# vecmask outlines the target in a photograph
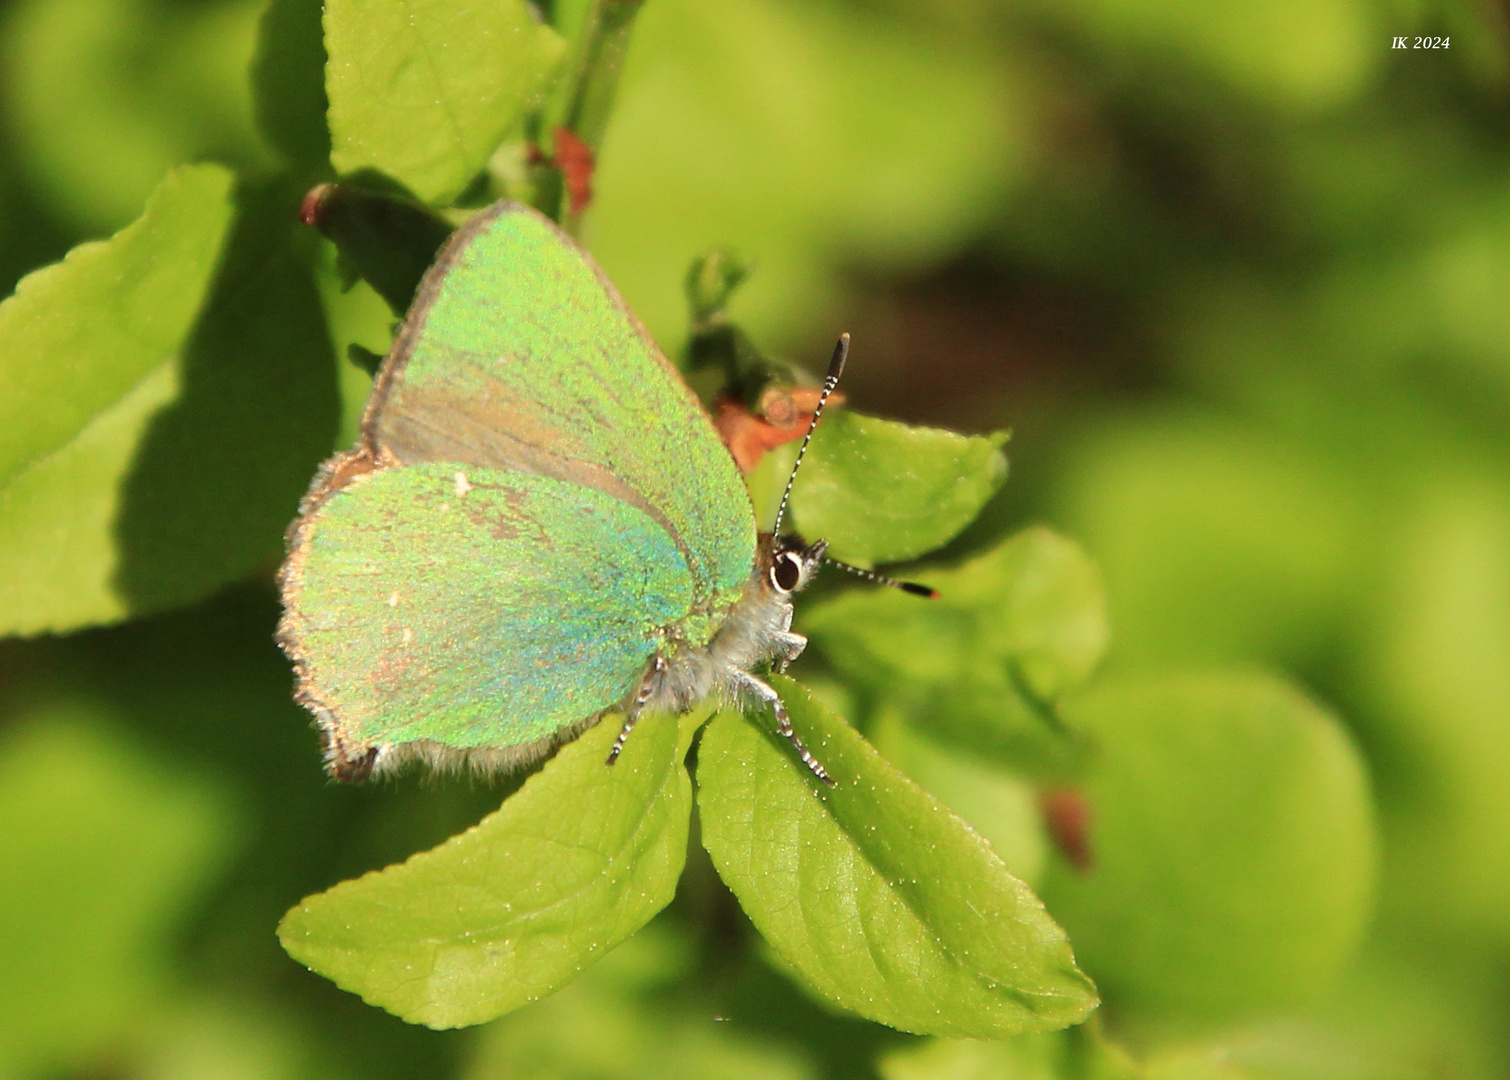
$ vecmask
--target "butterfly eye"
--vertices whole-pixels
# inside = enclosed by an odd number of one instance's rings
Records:
[[[782,593],[789,593],[797,587],[801,578],[801,560],[792,552],[783,552],[776,556],[771,568],[770,577],[773,586]]]

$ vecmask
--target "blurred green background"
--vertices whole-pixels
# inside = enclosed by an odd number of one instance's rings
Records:
[[[1171,793],[1130,771],[1088,788],[1109,842],[1153,803],[1192,830],[1248,804],[1213,760],[1332,762],[1355,799],[1305,802],[1296,830],[1353,828],[1379,856],[1375,894],[1337,898],[1334,934],[1291,901],[1338,869],[1323,851],[1242,886],[1245,906],[1204,924],[1199,887],[1223,872],[1222,851],[1170,844],[1170,865],[1105,858],[1092,889],[1049,841],[1027,782],[963,777],[958,757],[934,763],[960,808],[1042,892],[1108,999],[1102,1026],[1149,1077],[1484,1078],[1510,1075],[1510,43],[1503,4],[1264,0],[1228,7],[1169,0],[808,0],[648,0],[640,18],[583,236],[668,352],[686,336],[682,278],[696,254],[728,243],[758,260],[731,313],[769,351],[819,367],[839,330],[855,336],[845,393],[862,411],[975,432],[1011,426],[1012,479],[975,530],[974,543],[1041,521],[1082,542],[1102,570],[1113,632],[1101,683],[1069,708],[1111,746],[1156,731],[1199,781]],[[673,909],[587,977],[543,1004],[472,1032],[409,1028],[302,970],[279,950],[272,927],[298,897],[441,840],[495,806],[505,788],[413,780],[369,790],[329,787],[273,632],[272,566],[204,601],[114,627],[0,643],[0,1077],[885,1077],[889,1080],[1090,1075],[1106,1065],[1038,1040],[996,1045],[923,1041],[824,1012],[770,963],[706,863],[694,859]],[[249,76],[265,26],[314,26],[314,5],[265,0],[2,0],[0,15],[0,288],[133,220],[170,166],[199,159],[270,172],[289,148],[262,135]],[[1346,732],[1302,718],[1277,744],[1262,708],[1236,726],[1254,739],[1205,748],[1201,728],[1166,722],[1149,680],[1174,680],[1200,717],[1211,670],[1292,694],[1258,669],[1281,672],[1342,719]],[[1230,931],[1255,924],[1275,937],[1235,948]],[[1446,49],[1391,48],[1399,37],[1447,37]],[[1250,953],[1298,957],[1258,972]]]

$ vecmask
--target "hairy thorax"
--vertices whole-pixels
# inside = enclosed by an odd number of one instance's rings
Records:
[[[790,632],[793,616],[792,595],[806,585],[821,558],[822,548],[806,549],[797,538],[778,538],[763,533],[759,539],[756,558],[744,591],[705,647],[683,649],[665,658],[663,667],[652,666],[646,676],[648,683],[641,695],[643,709],[685,712],[715,692],[731,703],[738,703],[746,696],[749,671],[771,661],[781,668],[799,656],[807,641]],[[795,581],[778,583],[773,570],[781,557],[794,558]]]

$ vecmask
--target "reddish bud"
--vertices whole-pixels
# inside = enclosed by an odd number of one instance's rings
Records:
[[[1088,801],[1080,790],[1065,787],[1042,791],[1039,796],[1040,810],[1047,830],[1055,845],[1073,867],[1082,873],[1091,869],[1093,862],[1090,840],[1092,810]]]
[[[299,219],[304,226],[316,227],[320,224],[321,212],[328,197],[335,188],[335,184],[323,183],[313,187],[306,193],[301,202],[299,212]]]
[[[770,388],[761,397],[762,414],[757,415],[737,399],[721,396],[715,401],[714,426],[742,473],[748,474],[756,468],[765,452],[804,437],[812,420],[821,391],[811,388]],[[830,394],[830,403],[843,401],[842,395]]]
[[[595,163],[593,151],[573,133],[565,128],[557,128],[554,134],[555,142],[554,164],[561,170],[569,198],[569,212],[574,217],[580,215],[590,203],[593,195],[591,184]]]

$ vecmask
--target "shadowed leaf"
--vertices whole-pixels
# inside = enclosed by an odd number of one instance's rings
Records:
[[[327,103],[323,79],[325,59],[321,21],[321,6],[304,0],[271,0],[263,13],[259,29],[257,51],[252,63],[251,76],[257,122],[265,138],[303,175],[328,172],[331,143],[326,121]]]
[[[61,263],[30,275],[0,308],[0,373],[10,390],[0,402],[0,574],[8,588],[0,632],[60,631],[190,602],[277,559],[289,512],[329,444],[335,427],[334,368],[312,279],[286,241],[295,225],[292,202],[271,188],[233,190],[231,177],[217,166],[178,169],[163,182],[140,220],[106,242],[81,245]]]

